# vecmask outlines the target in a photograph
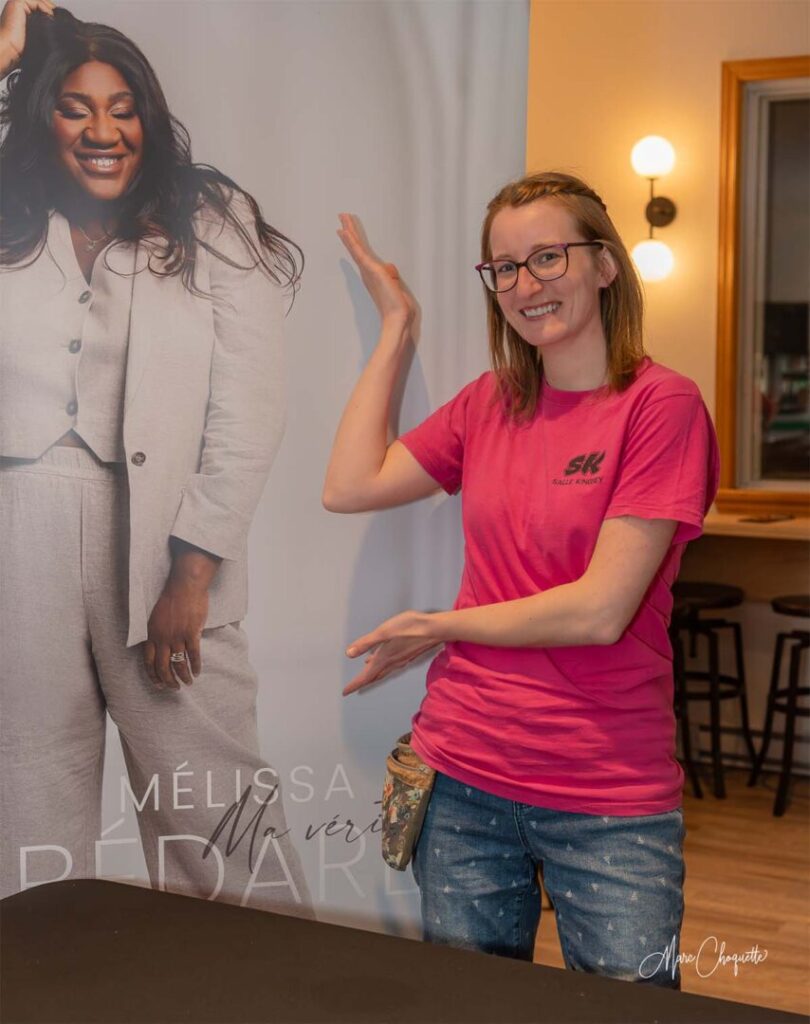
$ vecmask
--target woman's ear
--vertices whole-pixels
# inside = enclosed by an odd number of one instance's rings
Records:
[[[614,256],[605,245],[598,251],[598,256],[600,271],[600,287],[608,287],[618,274],[618,268]]]

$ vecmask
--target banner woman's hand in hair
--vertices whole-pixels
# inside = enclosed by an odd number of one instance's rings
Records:
[[[27,19],[30,14],[37,10],[49,15],[53,14],[55,4],[49,0],[7,0],[0,14],[0,78],[4,77],[17,66],[22,55],[25,45]]]

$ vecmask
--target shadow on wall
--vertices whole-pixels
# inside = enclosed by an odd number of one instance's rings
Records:
[[[346,604],[345,645],[396,613],[412,608],[423,610],[452,607],[463,564],[460,519],[460,500],[440,496],[371,515],[358,552]],[[383,779],[384,759],[399,735],[406,732],[424,694],[424,679],[435,650],[418,659],[405,670],[350,698],[341,708],[341,730],[344,747],[352,750],[363,777]],[[428,391],[416,349],[418,338],[405,363],[392,402],[391,419],[395,436],[401,434],[398,425],[406,388],[411,422],[419,422],[431,412]],[[377,342],[380,321],[355,271],[346,260],[341,264],[353,307],[362,365],[367,363]],[[391,900],[383,875],[375,884],[374,905],[380,910],[382,927],[388,934],[414,936],[413,926]],[[343,664],[341,684],[346,685],[361,669],[363,658]],[[408,873],[397,883],[405,889],[414,884]]]
[[[347,611],[344,639],[346,645],[389,617],[412,607],[422,610],[452,607],[459,584],[463,560],[460,520],[460,500],[441,496],[371,515],[357,556],[346,605]],[[406,731],[424,693],[424,678],[432,655],[426,655],[406,670],[357,695],[342,707],[342,741],[356,753],[360,767],[373,777],[380,774],[380,743],[388,751],[400,733]],[[378,340],[379,320],[358,276],[347,260],[343,261],[342,268],[353,307],[362,365],[368,361]],[[399,387],[392,401],[392,421],[396,435],[406,380],[412,421],[418,422],[430,413],[428,390],[417,354],[418,338],[401,375]],[[362,660],[343,664],[342,686],[346,684],[361,668]],[[379,737],[380,723],[392,722],[391,736]]]

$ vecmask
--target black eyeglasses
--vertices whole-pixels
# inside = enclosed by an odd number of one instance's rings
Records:
[[[586,242],[562,243],[541,247],[530,254],[523,263],[507,259],[488,261],[475,266],[486,288],[491,292],[500,293],[510,290],[516,286],[520,268],[525,267],[534,278],[540,281],[551,281],[564,276],[568,268],[568,249],[576,247],[602,247],[602,242],[592,241]]]

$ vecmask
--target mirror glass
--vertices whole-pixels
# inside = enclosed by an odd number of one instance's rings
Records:
[[[741,253],[739,301],[739,331],[738,432],[737,487],[801,489],[810,478],[810,391],[808,387],[808,308],[810,304],[810,95],[806,78],[747,82],[743,102],[743,144],[741,171]]]

